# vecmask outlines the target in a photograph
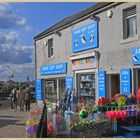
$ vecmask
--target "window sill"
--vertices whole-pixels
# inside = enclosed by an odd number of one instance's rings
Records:
[[[139,37],[137,34],[136,36],[125,39],[121,40],[120,43],[123,44],[129,43],[135,41],[136,41],[140,38]]]
[[[54,59],[54,55],[50,57],[47,59],[50,60]]]

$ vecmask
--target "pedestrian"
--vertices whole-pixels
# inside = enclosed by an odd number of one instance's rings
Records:
[[[27,87],[25,93],[25,105],[26,111],[30,111],[30,107],[31,97],[30,89],[31,88]]]
[[[18,100],[20,108],[20,111],[24,111],[24,107],[25,93],[25,87],[20,87],[19,91],[18,92]]]
[[[135,95],[133,94],[135,93],[130,93],[130,95],[129,95],[126,103],[128,104],[126,105],[133,105],[137,103],[137,100]]]
[[[17,101],[18,103],[17,94],[17,90],[15,89],[13,89],[11,98],[12,102],[12,105],[15,112],[17,109]]]
[[[75,91],[76,90],[72,89],[70,99],[70,110],[75,111],[75,105],[76,101],[75,96]]]
[[[138,105],[140,102],[140,86],[139,84],[136,95]]]

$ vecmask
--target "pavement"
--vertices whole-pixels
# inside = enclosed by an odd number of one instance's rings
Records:
[[[10,100],[0,100],[0,105],[1,103],[0,110],[0,138],[25,138],[26,136],[25,130],[26,128],[26,119],[27,121],[29,114],[28,116],[29,112],[24,111],[21,112],[20,113],[19,108],[19,106],[17,111],[14,111],[14,110],[10,108]],[[31,109],[35,107],[36,106],[35,103],[32,103],[31,105]]]

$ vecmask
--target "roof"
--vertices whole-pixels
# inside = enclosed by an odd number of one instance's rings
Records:
[[[90,7],[75,14],[67,17],[62,20],[49,28],[46,30],[42,32],[33,38],[36,40],[37,40],[43,37],[43,36],[47,36],[47,34],[52,33],[50,32],[54,32],[53,31],[65,26],[70,24],[75,21],[84,17],[87,15],[89,15],[89,14],[94,12],[100,9],[109,5],[113,4],[115,2],[101,2],[97,3],[94,5]]]

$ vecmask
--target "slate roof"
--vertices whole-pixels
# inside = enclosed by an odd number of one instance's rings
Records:
[[[56,30],[67,25],[69,25],[73,22],[86,16],[86,15],[90,15],[88,14],[95,12],[100,9],[109,5],[113,4],[115,2],[101,2],[97,3],[94,5],[90,7],[75,14],[67,17],[63,19],[57,23],[46,30],[42,32],[33,38],[36,40],[37,40],[43,37],[44,36],[48,36],[46,35],[54,31],[55,30]],[[118,2],[118,4],[120,4],[123,2]]]

